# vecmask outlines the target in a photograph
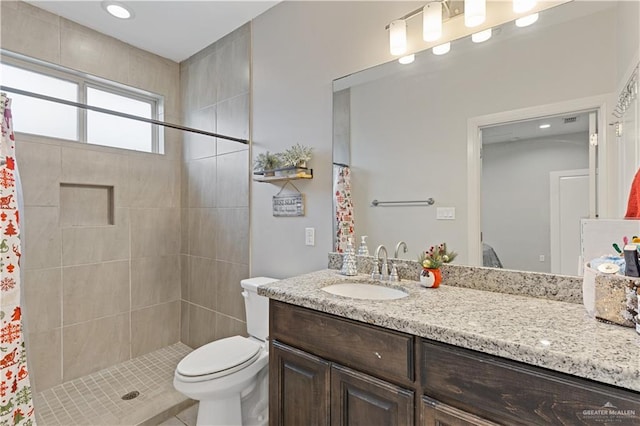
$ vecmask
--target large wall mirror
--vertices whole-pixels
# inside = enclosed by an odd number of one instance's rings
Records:
[[[367,234],[370,252],[381,243],[391,252],[399,241],[406,241],[409,251],[398,256],[413,260],[431,245],[443,242],[460,255],[455,263],[577,275],[580,250],[580,218],[621,214],[615,207],[617,194],[610,194],[611,176],[617,177],[609,146],[616,140],[608,126],[619,89],[622,62],[637,62],[637,58],[621,61],[618,48],[625,38],[638,45],[636,33],[624,34],[620,19],[624,2],[598,1],[573,1],[541,12],[537,23],[520,29],[512,21],[494,29],[492,38],[482,43],[474,43],[469,36],[452,42],[450,53],[438,57],[429,50],[416,54],[414,63],[403,65],[395,61],[334,80],[334,171],[349,165],[356,240]],[[589,141],[594,132],[599,133],[597,146]]]

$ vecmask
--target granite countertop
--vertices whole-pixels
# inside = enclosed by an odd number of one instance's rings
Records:
[[[422,337],[553,370],[640,392],[640,336],[633,329],[602,323],[588,317],[583,306],[571,303],[443,285],[436,289],[425,289],[413,280],[387,284],[406,290],[410,296],[394,300],[361,300],[333,295],[321,290],[326,285],[348,281],[371,282],[367,275],[351,277],[342,276],[335,270],[322,270],[278,281],[259,287],[258,294],[280,301]]]

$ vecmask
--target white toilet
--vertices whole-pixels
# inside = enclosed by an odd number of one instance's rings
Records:
[[[178,363],[174,376],[174,388],[190,398],[199,401],[197,425],[268,425],[268,345],[266,341],[268,334],[268,298],[257,295],[258,286],[276,281],[274,278],[257,277],[241,280],[242,292],[245,302],[248,337],[235,336],[214,341],[196,349]]]

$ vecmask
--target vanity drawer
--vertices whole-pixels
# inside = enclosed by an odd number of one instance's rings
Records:
[[[533,425],[548,424],[617,424],[640,424],[640,393],[621,389],[597,383],[584,379],[461,348],[430,341],[423,340],[420,344],[421,353],[420,358],[421,378],[424,394],[443,402],[480,416],[500,423]],[[610,409],[604,404],[612,404],[617,411],[603,416],[602,411]],[[603,423],[603,418],[609,421]]]
[[[308,309],[271,300],[270,305],[270,339],[279,341],[343,365],[401,385],[413,384],[414,379],[414,370],[413,353],[414,337],[400,333]]]

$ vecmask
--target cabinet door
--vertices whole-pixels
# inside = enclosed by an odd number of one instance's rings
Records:
[[[373,426],[380,425],[389,426],[398,425],[402,426],[414,424],[414,393],[386,382],[341,366],[333,365],[331,369],[331,424],[335,426]]]
[[[287,425],[296,426],[303,425],[307,426],[324,425],[329,425],[330,418],[329,405],[329,394],[330,364],[322,359],[290,347],[272,341],[270,351],[270,385],[270,400],[269,407],[270,425],[274,426]]]
[[[423,397],[422,402],[422,426],[496,426],[497,424],[481,418],[474,415],[439,402],[430,398]]]

